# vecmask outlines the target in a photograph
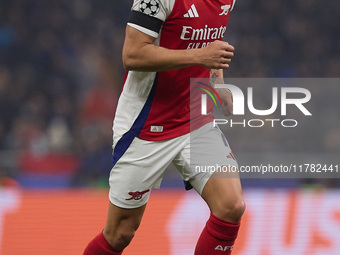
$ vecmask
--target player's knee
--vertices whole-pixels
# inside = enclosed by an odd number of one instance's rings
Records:
[[[130,243],[133,238],[135,234],[135,230],[134,229],[130,229],[128,230],[118,231],[116,235],[116,240],[120,246],[122,246],[126,247]]]
[[[107,232],[106,234],[104,230],[104,234],[107,240],[111,245],[113,247],[119,249],[123,249],[127,246],[128,246],[134,236],[136,231],[133,229],[124,229],[116,231],[114,234]]]
[[[237,201],[237,202],[233,204],[231,212],[232,217],[237,221],[237,222],[241,220],[241,218],[243,215],[245,211],[246,206],[244,200],[242,198]]]
[[[217,206],[216,214],[218,214],[222,219],[234,222],[239,222],[246,208],[245,203],[242,197],[229,201],[231,200],[228,200],[220,201],[219,206]]]
[[[121,250],[128,246],[135,234],[136,229],[127,228],[125,229],[119,229],[114,232],[104,230],[104,235],[111,246],[117,249]]]

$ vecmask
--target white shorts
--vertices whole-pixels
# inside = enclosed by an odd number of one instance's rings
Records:
[[[232,153],[229,145],[224,135],[217,127],[213,127],[213,123],[209,123],[188,134],[168,140],[160,141],[150,141],[142,140],[137,137],[124,137],[114,138],[113,167],[111,171],[109,180],[110,186],[109,196],[111,203],[119,207],[128,209],[137,208],[147,203],[150,193],[153,188],[159,188],[166,169],[172,162],[181,174],[183,179],[187,185],[186,189],[194,188],[200,195],[206,183],[213,173],[213,171],[207,171],[207,166],[231,166],[238,169],[237,163]]]

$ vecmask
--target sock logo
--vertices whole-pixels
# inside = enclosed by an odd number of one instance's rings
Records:
[[[221,245],[219,245],[215,247],[215,250],[224,251],[232,251],[233,247],[234,246],[224,246],[224,247]]]

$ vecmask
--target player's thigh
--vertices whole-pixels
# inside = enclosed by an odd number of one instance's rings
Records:
[[[216,178],[238,178],[238,174],[237,171],[238,165],[227,140],[222,132],[217,128],[213,127],[213,123],[209,123],[192,132],[190,138],[188,145],[183,148],[174,160],[174,163],[182,175],[184,181],[187,181],[200,195],[208,180],[213,176]]]
[[[244,210],[244,204],[242,196],[242,189],[238,171],[238,165],[227,140],[222,132],[217,128],[213,127],[212,123],[209,123],[199,129],[192,132],[189,146],[185,147],[174,161],[175,164],[182,174],[184,180],[188,182],[202,197],[207,203],[212,213],[225,220],[236,221],[240,218]]]

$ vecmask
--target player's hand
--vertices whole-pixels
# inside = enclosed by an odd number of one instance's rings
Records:
[[[222,102],[222,111],[225,116],[228,116],[233,114],[233,98],[232,94],[228,89],[224,88],[218,88],[220,89],[216,89],[216,90],[220,97]]]
[[[202,56],[201,61],[202,59],[201,65],[207,68],[214,69],[225,69],[229,68],[229,64],[231,61],[231,59],[234,55],[234,47],[228,43],[227,42],[219,41],[218,40],[213,42],[207,46],[201,49]]]

